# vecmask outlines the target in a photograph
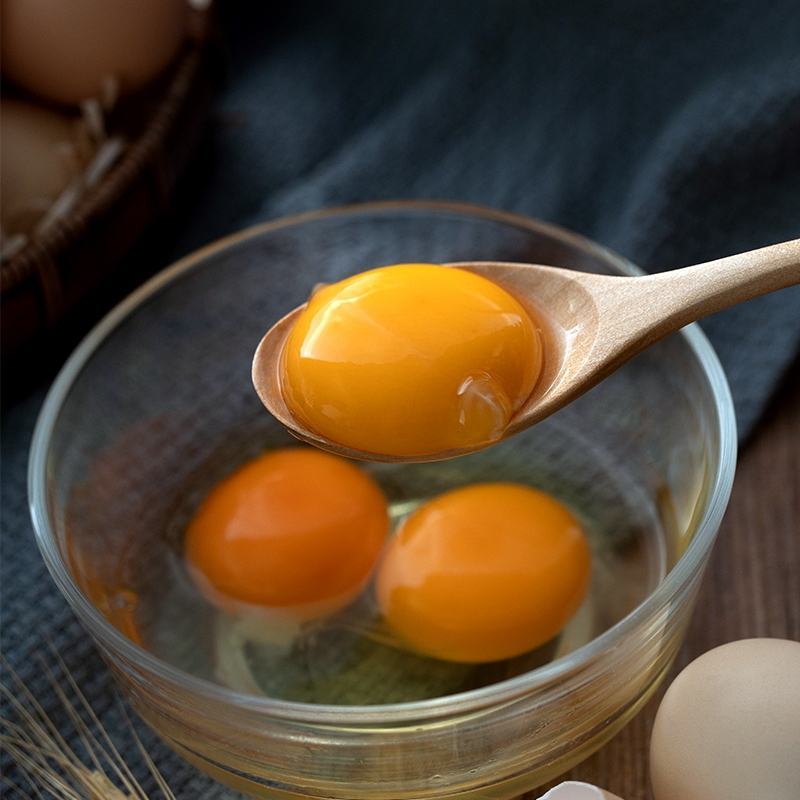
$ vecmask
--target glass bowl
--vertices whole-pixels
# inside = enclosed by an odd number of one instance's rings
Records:
[[[401,202],[371,204],[305,214],[260,225],[205,248],[156,276],[111,312],[90,334],[65,365],[48,396],[34,435],[29,472],[31,508],[39,546],[52,576],[93,638],[136,711],[178,752],[222,782],[260,797],[389,798],[512,797],[547,781],[595,751],[636,714],[661,681],[680,644],[730,491],[736,458],[735,418],[725,377],[710,344],[694,324],[649,349],[575,403],[515,439],[518,469],[582,489],[604,520],[604,535],[622,537],[637,517],[660,532],[660,566],[648,592],[612,618],[604,632],[539,667],[479,688],[424,700],[376,705],[335,705],[281,700],[234,690],[161,659],[140,644],[131,590],[150,569],[147,554],[174,533],[176,511],[208,463],[232,463],[283,434],[259,404],[250,382],[250,359],[260,336],[279,315],[303,301],[315,283],[334,280],[368,267],[397,262],[487,260],[540,262],[579,270],[630,275],[640,270],[612,252],[560,228],[515,215],[460,204]],[[607,477],[627,501],[598,492]],[[152,581],[169,582],[173,576],[153,568]]]

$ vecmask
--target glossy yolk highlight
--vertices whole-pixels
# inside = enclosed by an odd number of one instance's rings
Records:
[[[379,556],[389,525],[385,498],[373,480],[346,460],[311,449],[293,448],[269,452],[245,464],[211,491],[194,516],[185,535],[185,557],[195,580],[213,602],[233,612],[245,605],[282,612],[299,621],[333,612],[353,599],[367,582]]]
[[[393,456],[414,456],[482,445],[499,439],[511,418],[529,396],[542,368],[542,349],[538,330],[520,303],[500,286],[469,271],[427,264],[405,264],[372,270],[323,288],[314,295],[288,335],[284,351],[282,389],[289,409],[312,430],[328,439],[354,449]]]
[[[377,577],[376,589],[379,605],[388,624],[400,638],[417,651],[440,659],[463,662],[488,662],[516,656],[547,642],[561,630],[582,602],[590,581],[590,552],[580,525],[562,504],[542,492],[514,484],[486,483],[451,491],[422,506],[409,517],[389,543]]]

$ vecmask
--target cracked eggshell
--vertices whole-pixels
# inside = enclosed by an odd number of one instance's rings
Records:
[[[669,688],[658,709],[651,740],[650,757],[651,779],[656,800],[753,800],[757,798],[789,800],[800,797],[800,642],[774,639],[748,639],[727,644],[703,654],[682,671]]]
[[[538,800],[622,800],[621,798],[595,786],[586,783],[573,781],[569,781],[560,784],[549,791]]]

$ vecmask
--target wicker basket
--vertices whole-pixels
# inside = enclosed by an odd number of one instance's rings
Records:
[[[4,366],[45,338],[66,313],[104,281],[153,221],[166,210],[178,179],[201,136],[216,81],[217,63],[210,37],[211,22],[209,13],[195,12],[187,41],[172,67],[145,94],[121,105],[120,116],[111,123],[123,131],[129,144],[117,162],[92,190],[85,193],[71,211],[25,245],[19,252],[0,264],[0,315]]]

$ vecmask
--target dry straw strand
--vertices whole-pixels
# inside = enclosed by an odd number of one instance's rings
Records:
[[[0,681],[0,693],[11,711],[9,718],[0,717],[0,749],[5,750],[14,761],[27,785],[23,786],[4,775],[0,782],[16,796],[25,800],[42,800],[46,797],[56,797],[65,800],[150,800],[78,685],[59,653],[50,645],[51,654],[59,669],[59,675],[39,656],[44,674],[66,713],[85,755],[82,759],[58,729],[41,704],[4,657],[0,656],[0,664],[10,677],[10,686]],[[121,712],[138,752],[165,800],[177,800],[135,731],[127,713],[120,702]]]

